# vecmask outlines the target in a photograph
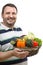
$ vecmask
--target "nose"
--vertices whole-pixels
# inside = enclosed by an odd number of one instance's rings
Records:
[[[10,13],[10,17],[13,17],[12,13],[11,15]]]

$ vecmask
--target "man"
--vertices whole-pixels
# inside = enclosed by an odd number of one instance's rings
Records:
[[[15,27],[14,25],[16,21],[17,16],[17,12],[18,12],[17,8],[14,4],[8,3],[10,4],[7,4],[3,7],[2,12],[3,23],[2,21],[0,24],[0,62],[1,64],[10,65],[27,65],[27,58],[26,58],[28,54],[28,53],[29,52],[25,51],[20,50],[22,49],[14,48],[12,44],[10,44],[10,41],[16,39],[18,37],[22,36],[23,34],[22,33],[22,29],[20,28]],[[11,49],[12,49],[12,50],[11,51]]]

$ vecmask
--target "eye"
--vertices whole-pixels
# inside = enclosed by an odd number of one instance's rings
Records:
[[[6,14],[10,14],[10,12],[6,12]]]
[[[11,14],[16,15],[16,13],[14,12]]]

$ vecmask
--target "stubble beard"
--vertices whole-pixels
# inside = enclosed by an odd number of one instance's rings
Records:
[[[9,19],[5,19],[3,20],[5,25],[9,27],[15,26],[14,25],[16,21],[16,18],[13,22],[8,20]]]

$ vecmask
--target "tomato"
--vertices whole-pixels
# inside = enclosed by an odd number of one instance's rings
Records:
[[[33,41],[33,47],[34,47],[38,46],[38,42],[37,41]]]

